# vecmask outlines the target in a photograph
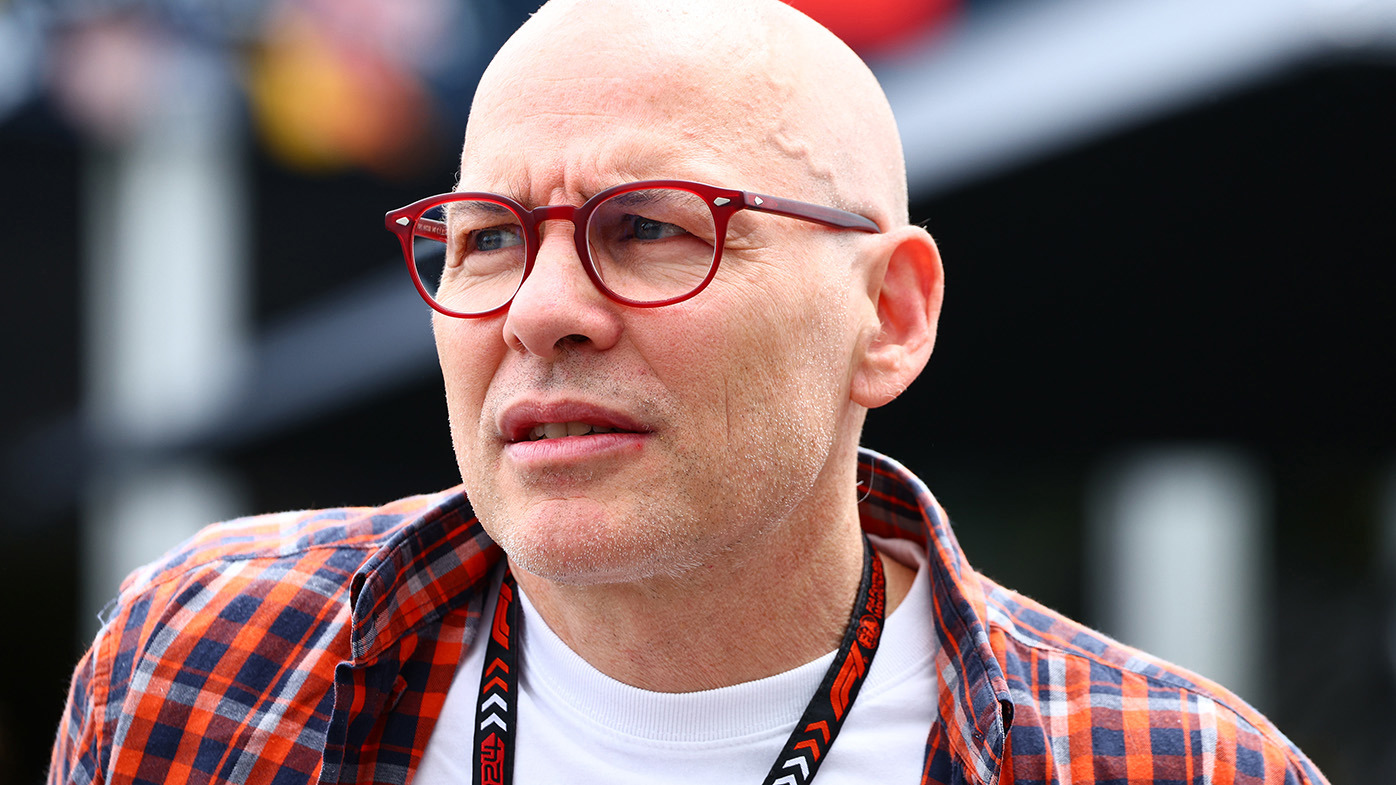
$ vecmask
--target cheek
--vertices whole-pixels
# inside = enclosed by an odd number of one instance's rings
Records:
[[[490,383],[504,351],[497,320],[461,320],[437,314],[432,322],[446,396],[452,440],[463,471],[480,437],[481,414]]]
[[[841,349],[841,312],[827,305],[818,307],[796,307],[789,303],[767,309],[767,319],[760,334],[751,336],[747,351],[752,367],[746,369],[754,390],[758,392],[761,410],[752,412],[753,417],[767,416],[785,422],[798,433],[812,434],[827,431],[833,422],[840,399],[846,398],[846,359]]]
[[[847,301],[839,289],[822,281],[788,279],[746,283],[746,287],[724,287],[692,317],[673,349],[682,360],[672,365],[686,377],[682,387],[704,394],[711,408],[713,432],[726,431],[728,452],[766,457],[794,440],[828,441],[841,401],[848,398]]]
[[[804,268],[805,275],[793,274],[792,265],[786,265],[768,275],[760,286],[750,286],[737,298],[725,323],[730,325],[730,340],[737,354],[746,358],[777,387],[799,383],[800,387],[837,385],[838,369],[847,363],[848,302],[845,287],[837,280],[818,274],[824,263],[811,260]],[[836,390],[824,390],[833,395]]]

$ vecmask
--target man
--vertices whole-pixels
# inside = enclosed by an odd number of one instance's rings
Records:
[[[79,668],[54,754],[51,781],[176,782],[810,782],[1321,782],[1324,778],[1269,722],[1224,689],[1106,639],[975,574],[957,547],[944,514],[919,481],[891,460],[856,447],[866,410],[890,402],[917,377],[932,351],[943,286],[939,254],[925,230],[908,225],[904,165],[891,112],[870,71],[826,30],[774,0],[555,0],[533,17],[497,54],[474,98],[457,192],[388,213],[431,306],[463,489],[375,508],[266,516],[219,525],[126,581],[117,608]],[[445,245],[438,268],[423,245]]]

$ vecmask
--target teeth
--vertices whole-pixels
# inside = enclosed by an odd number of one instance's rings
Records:
[[[616,429],[574,421],[563,423],[547,423],[534,426],[529,433],[527,439],[531,441],[536,440],[585,435],[593,433],[611,433]]]

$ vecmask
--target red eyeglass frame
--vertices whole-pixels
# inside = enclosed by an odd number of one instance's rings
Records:
[[[830,228],[875,233],[882,231],[872,219],[849,211],[788,199],[682,180],[646,180],[614,186],[597,193],[580,206],[566,205],[545,205],[530,209],[505,196],[482,192],[456,192],[431,196],[385,214],[385,227],[399,238],[410,275],[421,296],[435,310],[454,318],[482,318],[494,315],[508,308],[518,290],[499,306],[483,312],[460,312],[444,307],[430,295],[420,279],[413,257],[413,238],[417,236],[444,241],[447,234],[443,222],[420,218],[429,209],[455,201],[474,200],[495,203],[511,211],[519,220],[524,232],[525,263],[519,288],[532,272],[539,244],[538,225],[549,220],[567,220],[573,223],[576,249],[587,275],[597,289],[613,301],[632,307],[650,308],[674,304],[696,296],[711,282],[720,264],[729,220],[737,212],[750,209],[819,224]],[[699,196],[713,213],[716,245],[713,261],[707,275],[697,287],[683,295],[659,301],[636,301],[617,294],[605,285],[593,262],[588,245],[587,225],[595,209],[607,199],[623,193],[658,188],[684,190]]]

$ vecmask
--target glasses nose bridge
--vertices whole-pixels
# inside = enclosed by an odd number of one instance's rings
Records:
[[[577,224],[577,214],[579,210],[576,206],[565,204],[560,205],[546,205],[537,207],[529,212],[536,226],[540,226],[544,222],[552,220],[565,220],[573,223],[575,228],[580,228]]]
[[[580,208],[567,204],[559,205],[544,205],[535,208],[528,212],[532,220],[534,237],[537,246],[541,246],[542,240],[542,224],[548,221],[559,220],[567,221],[573,224],[574,238],[579,241],[584,235],[584,226],[578,222],[578,215]],[[584,243],[576,242],[579,248],[583,247]]]
[[[587,265],[587,252],[585,239],[585,227],[578,219],[582,209],[569,204],[543,205],[529,211],[529,216],[532,220],[532,230],[534,242],[534,254],[542,245],[542,224],[548,221],[560,220],[572,223],[574,244],[585,266]]]

